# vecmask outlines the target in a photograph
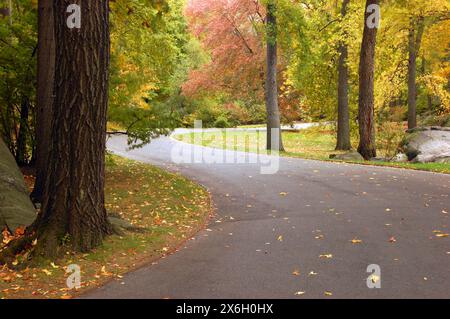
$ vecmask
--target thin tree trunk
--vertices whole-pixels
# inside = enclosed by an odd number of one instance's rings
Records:
[[[265,89],[266,87],[266,99],[267,121],[267,150],[271,150],[284,151],[282,140],[281,130],[280,115],[278,101],[277,67],[277,62],[278,58],[277,53],[277,31],[276,8],[275,0],[270,0],[267,6],[267,19],[266,23],[267,33],[267,75]],[[278,147],[272,143],[272,129],[276,129],[278,132],[278,136],[279,140]]]
[[[337,137],[337,141],[336,150],[351,150],[350,132],[349,111],[348,86],[349,71],[347,63],[348,55],[348,45],[344,42],[340,44],[339,49],[338,80],[338,114]],[[344,0],[342,7],[341,14],[343,18],[346,17],[348,5],[351,0]]]
[[[408,128],[411,129],[415,128],[417,125],[417,116],[416,112],[417,102],[417,86],[416,82],[417,66],[417,55],[420,48],[421,40],[423,35],[424,27],[423,20],[421,17],[417,23],[415,18],[411,18],[410,25],[408,41],[408,50],[409,54],[408,65]],[[416,32],[416,27],[417,29],[417,35]]]
[[[36,179],[33,191],[31,195],[34,202],[42,202],[43,193],[47,176],[47,167],[49,156],[51,128],[51,123],[53,98],[55,63],[55,47],[54,30],[53,7],[53,0],[39,0],[38,7],[38,43],[37,92],[36,125]]]
[[[369,27],[367,22],[370,15],[367,10],[368,6],[375,4],[377,6],[380,0],[367,0],[365,8],[364,29],[363,37],[360,55],[359,78],[359,110],[358,115],[360,139],[358,151],[366,160],[376,157],[375,131],[374,114],[374,75],[375,55],[377,31],[376,27],[373,28]]]
[[[19,129],[17,137],[17,142],[15,158],[18,165],[21,166],[27,164],[27,152],[26,148],[27,144],[28,126],[29,106],[29,99],[26,97],[24,97],[22,103],[21,102]]]
[[[56,42],[55,95],[52,114],[53,120],[51,139],[51,147],[48,170],[49,177],[44,194],[42,213],[34,224],[38,239],[35,253],[49,257],[57,255],[68,248],[77,251],[85,252],[99,245],[106,236],[112,232],[104,205],[104,167],[106,136],[106,118],[108,98],[109,33],[108,0],[79,0],[75,2],[81,5],[82,19],[81,29],[69,29],[66,24],[66,9],[74,0],[54,1],[55,36]]]

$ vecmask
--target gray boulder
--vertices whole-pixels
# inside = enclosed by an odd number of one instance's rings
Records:
[[[0,231],[7,227],[12,231],[13,231],[20,226],[27,226],[31,224],[36,217],[36,211],[29,197],[29,192],[26,186],[21,172],[16,164],[15,160],[7,147],[0,138]]]
[[[408,158],[405,154],[401,153],[397,154],[393,159],[392,157],[392,162],[402,163],[407,162],[408,162]]]
[[[417,128],[407,137],[403,144],[402,148],[409,161],[414,162],[426,163],[429,162],[446,162],[450,157],[450,131],[445,128],[430,127],[428,128]]]
[[[342,154],[334,154],[330,155],[330,158],[333,159],[345,161],[364,161],[364,158],[356,151],[352,151]]]

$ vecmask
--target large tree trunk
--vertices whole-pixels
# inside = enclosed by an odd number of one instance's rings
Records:
[[[15,155],[17,164],[20,166],[27,164],[27,144],[28,128],[29,106],[29,99],[26,97],[24,97],[21,104],[20,113],[20,122],[19,130],[17,136],[17,140],[16,153]]]
[[[47,176],[47,167],[49,155],[51,128],[51,121],[53,100],[55,57],[54,24],[53,13],[53,0],[39,0],[38,7],[38,48],[37,81],[38,85],[37,92],[36,125],[36,180],[33,191],[31,196],[34,202],[42,202],[43,193]]]
[[[109,29],[108,8],[108,0],[61,0],[54,2],[55,35],[56,43],[55,94],[52,115],[51,148],[48,169],[48,179],[44,196],[42,213],[34,224],[38,239],[36,249],[37,254],[49,257],[57,255],[64,249],[85,252],[99,245],[106,236],[112,232],[104,205],[104,166],[106,135],[106,116],[108,101]],[[66,8],[74,2],[81,5],[82,16],[80,29],[69,29],[66,24]]]
[[[410,24],[408,44],[409,59],[408,60],[408,128],[411,129],[415,128],[417,125],[417,116],[416,112],[417,92],[416,76],[417,70],[417,55],[419,51],[424,29],[423,19],[420,17],[417,23],[415,18],[411,18]],[[416,35],[416,28],[418,29]]]
[[[339,48],[338,77],[338,113],[337,136],[337,141],[336,150],[351,150],[350,132],[349,111],[348,86],[349,71],[347,63],[348,55],[348,45],[344,42],[340,44]],[[346,17],[348,5],[351,0],[344,0],[342,7],[341,14],[343,18]]]
[[[364,27],[363,37],[360,55],[359,78],[359,117],[358,115],[360,139],[358,151],[366,160],[376,157],[375,131],[374,114],[374,73],[375,55],[377,31],[376,27],[370,28],[367,22],[371,14],[367,11],[367,7],[374,4],[378,6],[379,0],[367,0],[365,8]]]
[[[277,31],[276,8],[275,0],[270,0],[267,6],[267,19],[266,23],[267,33],[267,75],[265,89],[266,87],[266,99],[267,121],[267,150],[284,151],[282,140],[281,131],[280,115],[278,103],[277,68]],[[274,145],[273,140],[277,136],[271,137],[276,131],[278,136],[279,141],[278,145]],[[271,129],[275,129],[274,133]]]

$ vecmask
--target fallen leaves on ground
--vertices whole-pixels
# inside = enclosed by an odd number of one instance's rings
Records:
[[[371,275],[370,278],[371,282],[375,284],[376,283],[380,281],[380,277],[376,275]]]
[[[447,233],[443,233],[442,231],[438,230],[434,230],[433,233],[434,233],[436,237],[440,238],[444,238],[449,236],[449,234]]]
[[[8,244],[14,239],[14,236],[6,229],[5,228],[2,232],[2,240],[3,244],[7,245]]]
[[[157,258],[189,238],[204,224],[211,212],[209,195],[205,189],[180,176],[166,172],[154,167],[120,158],[114,157],[114,165],[107,166],[105,194],[106,198],[106,208],[132,224],[150,229],[146,232],[129,234],[108,237],[102,246],[87,254],[67,254],[63,258],[52,261],[44,261],[34,268],[15,270],[0,266],[0,299],[34,298],[71,299],[86,288],[94,288],[112,278],[121,278],[124,273],[138,266],[150,258]],[[66,281],[70,273],[66,273],[67,265],[78,264],[82,271],[81,290],[71,292],[67,287]],[[16,237],[25,235],[25,228],[21,227],[12,234],[5,229],[0,234],[0,249]],[[24,256],[18,256],[17,261],[18,265],[24,260]],[[36,246],[38,241],[34,240],[31,245]]]

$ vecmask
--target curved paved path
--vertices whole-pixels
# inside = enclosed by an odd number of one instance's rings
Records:
[[[158,139],[141,149],[127,151],[126,136],[115,136],[108,141],[108,148],[117,154],[177,171],[209,188],[218,213],[208,227],[176,253],[160,260],[157,264],[148,266],[126,275],[121,281],[114,281],[84,296],[86,298],[326,298],[324,291],[332,292],[332,298],[450,298],[450,237],[437,237],[435,231],[449,234],[450,192],[450,176],[425,172],[284,158],[280,158],[280,171],[274,175],[261,175],[258,164],[172,164],[170,155],[173,147],[190,148],[194,147],[165,137]],[[381,266],[381,289],[367,289],[366,279],[370,275],[366,271],[369,263]],[[236,152],[239,158],[256,156]],[[215,150],[216,154],[230,154],[229,151]],[[359,244],[350,242],[356,238],[363,241]],[[332,255],[332,258],[320,258],[319,255]],[[306,292],[300,296],[294,294],[300,291]],[[301,275],[292,274],[297,269]],[[196,146],[195,150],[206,150]]]

